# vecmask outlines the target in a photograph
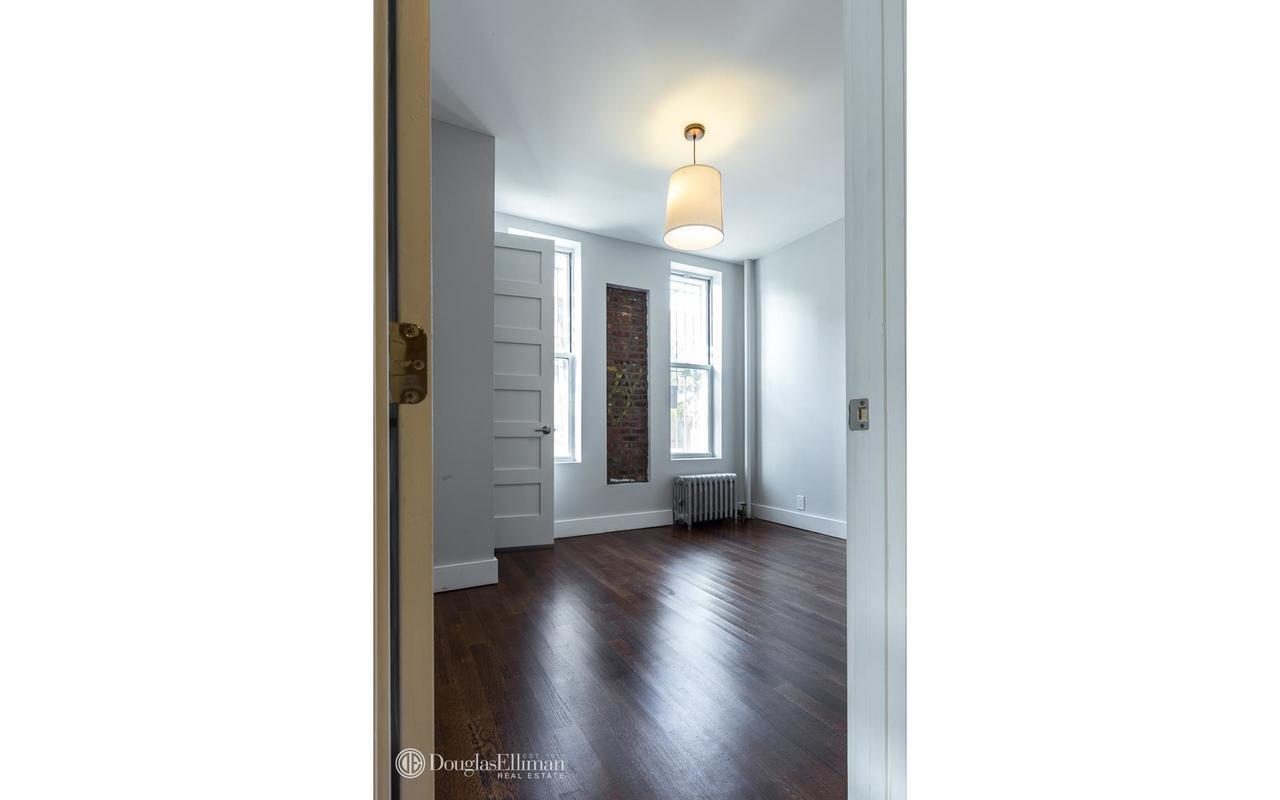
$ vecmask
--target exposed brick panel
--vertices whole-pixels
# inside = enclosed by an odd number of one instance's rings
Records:
[[[649,440],[648,293],[640,290],[608,286],[606,292],[606,376],[607,482],[613,484],[649,481]]]

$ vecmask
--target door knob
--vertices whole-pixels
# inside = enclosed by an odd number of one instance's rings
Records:
[[[535,430],[545,435],[553,432],[553,427],[549,425],[545,425]]]

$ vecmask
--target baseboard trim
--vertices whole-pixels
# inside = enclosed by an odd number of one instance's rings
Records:
[[[667,526],[673,525],[673,512],[669,509],[557,520],[554,524],[554,538],[564,538],[625,530]]]
[[[847,531],[846,522],[816,515],[755,503],[752,507],[753,516],[769,521],[841,539],[847,538]]]
[[[436,593],[479,586],[497,584],[498,580],[498,562],[494,556],[486,559],[434,566],[434,592]]]
[[[505,547],[494,547],[495,556],[499,553],[527,551],[529,550],[550,549],[554,547],[553,543],[545,544],[523,545]]]

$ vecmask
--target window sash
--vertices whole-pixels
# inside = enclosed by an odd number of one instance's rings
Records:
[[[674,386],[677,371],[697,371],[705,374],[706,388],[706,436],[705,449],[689,450],[676,450],[676,430],[671,429],[671,459],[714,458],[715,416],[716,408],[714,370],[711,365],[699,364],[671,363],[669,372],[671,381]],[[672,407],[669,411],[674,412],[676,408]]]
[[[573,462],[577,461],[576,422],[577,363],[575,355],[571,352],[555,354],[554,361],[565,361],[567,382],[564,438],[568,453],[557,452],[553,442],[553,459],[557,462]],[[560,419],[559,408],[553,408],[556,418],[556,435],[561,432],[559,427]],[[553,407],[555,404],[555,397],[553,397]],[[554,436],[558,440],[560,436]]]
[[[712,291],[712,280],[707,277],[674,270],[670,273],[669,294],[675,284],[697,285],[702,293],[702,320],[706,327],[702,334],[702,341],[706,347],[698,347],[703,359],[693,362],[677,362],[701,366],[710,367],[712,363]],[[670,357],[674,363],[678,353],[676,337],[676,332],[671,330]]]
[[[565,269],[554,269],[555,273],[563,272],[565,285],[564,308],[566,313],[563,322],[563,329],[569,346],[567,351],[556,348],[558,352],[574,352],[574,321],[573,307],[576,288],[574,284],[574,255],[572,250],[556,249],[555,254],[559,262],[559,256],[564,256]],[[557,314],[557,319],[553,319],[555,344],[559,345],[560,321]],[[553,300],[558,311],[559,280],[557,280],[553,292]]]

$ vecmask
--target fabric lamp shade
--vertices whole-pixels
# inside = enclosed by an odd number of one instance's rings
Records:
[[[670,247],[682,250],[700,250],[719,244],[723,239],[722,185],[720,172],[712,166],[694,163],[677,169],[670,178],[667,201],[664,241]]]

